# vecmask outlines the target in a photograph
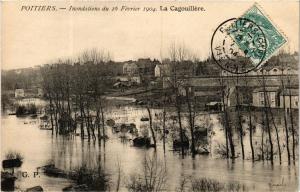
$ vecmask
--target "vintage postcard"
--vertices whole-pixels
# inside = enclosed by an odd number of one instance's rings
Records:
[[[240,1],[82,1],[1,1],[1,163],[1,191],[111,191],[156,192],[160,191],[181,192],[248,191],[252,192],[299,191],[299,20],[299,0],[261,1],[246,0]]]

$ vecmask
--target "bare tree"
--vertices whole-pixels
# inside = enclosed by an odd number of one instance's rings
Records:
[[[92,138],[96,140],[95,129],[97,127],[99,139],[100,137],[100,123],[102,126],[102,134],[105,135],[105,121],[103,96],[105,92],[106,72],[106,62],[110,60],[110,53],[103,50],[92,49],[88,50],[85,50],[77,57],[78,63],[71,59],[59,60],[47,68],[43,68],[44,72],[43,74],[44,80],[43,86],[47,93],[50,103],[51,118],[52,126],[56,128],[56,134],[67,134],[76,132],[77,122],[80,121],[81,137],[83,140],[85,129],[86,129],[88,135],[88,139]],[[93,112],[96,111],[96,118],[93,117]]]
[[[192,155],[194,158],[196,153],[195,146],[194,129],[194,118],[192,117],[194,117],[193,113],[194,115],[194,110],[192,109],[196,109],[192,106],[192,101],[191,103],[192,97],[190,96],[190,92],[188,88],[187,87],[185,91],[186,93],[186,98],[188,107],[189,117],[190,130],[191,136],[191,149]]]
[[[240,109],[240,99],[238,87],[239,85],[239,77],[240,76],[236,75],[236,88],[235,86],[236,92],[236,104],[237,116],[238,124],[237,122],[239,132],[241,148],[242,150],[242,157],[243,161],[245,157],[244,151],[243,136],[244,132],[243,134],[243,129],[241,120]]]
[[[156,142],[156,139],[155,132],[153,128],[152,122],[153,122],[151,111],[149,105],[147,105],[146,108],[148,113],[149,119],[149,126],[151,133],[154,144],[154,148],[156,149],[156,144],[157,146]]]
[[[183,144],[184,140],[184,136],[182,124],[182,113],[181,115],[182,107],[182,94],[181,96],[179,89],[182,88],[182,84],[183,86],[182,80],[178,79],[178,75],[179,65],[186,59],[188,50],[183,46],[185,45],[176,45],[174,41],[170,46],[169,51],[169,55],[170,61],[169,65],[170,69],[170,74],[168,74],[171,79],[167,79],[169,80],[169,84],[171,87],[175,96],[175,106],[177,113],[180,133],[181,151],[182,157],[184,157],[184,148]]]
[[[267,107],[268,111],[270,114],[273,126],[274,126],[276,134],[277,145],[278,151],[279,159],[280,165],[282,161],[281,156],[281,152],[280,141],[279,137],[278,128],[275,122],[274,116],[272,111],[271,108],[270,99],[268,94],[266,94],[267,100]]]
[[[107,77],[106,76],[106,63],[111,60],[110,55],[110,53],[104,50],[100,50],[95,48],[92,49],[83,51],[81,54],[78,58],[79,61],[84,63],[87,64],[88,75],[87,76],[90,84],[87,91],[92,93],[91,96],[93,98],[97,108],[96,109],[96,121],[95,121],[98,132],[98,138],[101,138],[100,125],[102,125],[102,138],[106,139],[105,138],[105,125],[104,104],[103,97],[105,90],[105,84],[104,84]],[[101,124],[100,122],[101,119]]]
[[[294,121],[293,116],[292,101],[292,94],[291,89],[290,78],[288,77],[289,93],[289,98],[290,114],[290,120],[292,135],[292,150],[293,164],[295,164],[296,157],[295,156],[295,136]]]
[[[165,154],[165,152],[166,148],[165,150],[166,138],[166,93],[164,93],[163,108],[163,149]]]
[[[282,65],[281,83],[281,87],[283,91],[283,95],[282,93],[283,98],[283,102],[284,118],[284,122],[286,137],[286,147],[287,151],[288,163],[290,166],[290,157],[289,140],[289,135],[287,121],[286,104],[286,99],[284,91],[285,93],[285,86],[283,76],[283,71],[284,67]]]
[[[270,128],[268,108],[267,104],[268,100],[266,91],[265,78],[264,72],[262,73],[263,81],[262,79],[263,83],[264,97],[264,110],[265,114],[266,126],[269,138],[268,141],[269,139],[270,149],[270,156],[271,164],[273,164],[273,146],[271,132]]]
[[[235,149],[233,141],[232,130],[230,125],[229,124],[229,114],[227,106],[229,98],[230,90],[227,86],[225,86],[223,75],[221,73],[221,76],[219,80],[222,88],[222,97],[221,102],[222,100],[223,122],[225,130],[226,148],[226,157],[229,158],[229,148],[230,145],[231,157],[232,159],[235,158]],[[229,146],[228,145],[228,140],[229,142]]]
[[[130,176],[129,180],[126,185],[128,190],[136,192],[140,191],[151,192],[157,192],[166,190],[164,188],[167,181],[166,168],[159,160],[155,159],[156,156],[152,158],[146,157],[145,158],[143,164],[144,166],[142,172],[142,174],[134,174]]]
[[[255,154],[253,144],[253,132],[252,115],[251,111],[252,109],[252,104],[250,101],[248,102],[247,111],[249,119],[249,138],[250,144],[251,154],[252,162],[254,162],[255,158]],[[248,79],[247,79],[248,77],[246,73],[244,77],[244,82],[247,87],[248,87]]]

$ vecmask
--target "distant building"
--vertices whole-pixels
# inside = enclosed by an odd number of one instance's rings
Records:
[[[139,76],[134,76],[130,78],[130,79],[131,82],[135,82],[137,84],[141,84],[141,77]]]
[[[265,76],[272,75],[297,75],[298,73],[298,62],[299,60],[295,52],[295,54],[292,55],[288,54],[282,54],[270,58],[267,63],[264,64],[262,68],[261,67],[253,70],[247,73],[248,76],[255,75],[267,75]],[[221,72],[223,76],[227,76],[236,75],[231,73],[224,70],[221,71],[223,72]],[[244,76],[246,74],[241,74],[240,76]]]
[[[15,98],[24,98],[25,96],[25,94],[24,89],[15,89]]]
[[[266,100],[268,101],[267,106],[271,105],[269,106],[272,108],[284,108],[284,100],[285,102],[285,108],[289,109],[292,108],[296,109],[300,107],[298,105],[299,97],[299,91],[298,89],[294,89],[288,90],[290,89],[281,90],[275,87],[266,87]],[[253,106],[260,107],[264,107],[265,105],[265,97],[263,88],[259,88],[261,89],[255,89],[253,92]],[[290,97],[291,99],[291,105],[290,102]]]
[[[266,103],[266,106],[269,106],[273,108],[280,106],[278,104],[277,94],[278,96],[278,88],[276,87],[265,87],[265,93],[263,88],[255,89],[252,94],[253,102],[253,106],[258,107],[264,107],[265,105],[265,96],[268,103]]]
[[[39,97],[43,97],[44,94],[43,89],[39,88],[37,90],[37,96]]]
[[[271,75],[279,75],[283,72],[282,71],[275,67],[273,68],[271,70],[270,69],[268,74]]]
[[[254,70],[253,70],[247,73],[247,76],[262,75],[268,76],[269,75],[297,75],[298,73],[297,69],[289,67],[283,69],[283,72],[280,68],[276,67],[269,68],[271,67],[262,69]],[[236,74],[231,73],[225,70],[222,70],[221,74],[223,75],[221,76],[235,76]],[[245,74],[239,74],[239,76],[245,76]]]
[[[135,74],[138,74],[139,69],[138,68],[138,67],[136,63],[132,61],[130,61],[126,62],[123,66],[123,75],[126,75],[131,76]]]
[[[128,82],[129,81],[129,77],[125,76],[118,76],[114,78],[119,82]]]
[[[161,77],[162,76],[161,71],[161,65],[156,65],[155,68],[154,72],[155,70],[154,75],[156,77]]]
[[[157,64],[155,68],[155,77],[171,76],[171,64],[167,62],[162,63],[164,64]]]
[[[157,64],[161,64],[160,63],[158,60],[154,60],[152,61],[151,59],[147,58],[141,58],[143,59],[138,59],[136,62],[136,63],[138,67],[138,71],[140,75],[153,76],[151,77],[155,76],[155,68]]]
[[[284,108],[284,100],[285,102],[285,107],[289,109],[290,108],[295,108],[293,109],[299,108],[298,104],[299,98],[299,91],[298,89],[294,89],[288,90],[290,89],[286,89],[280,93],[280,108]],[[291,97],[291,101],[290,99]]]
[[[140,84],[141,82],[141,77],[139,76],[119,76],[115,78],[117,81],[118,82],[129,83]]]
[[[297,75],[298,73],[298,58],[294,57],[293,55],[287,54],[279,54],[278,56],[272,57],[268,60],[268,61],[263,67],[264,71],[263,69],[264,74],[269,75],[280,75],[284,74]],[[262,74],[262,69],[260,69],[258,74]]]

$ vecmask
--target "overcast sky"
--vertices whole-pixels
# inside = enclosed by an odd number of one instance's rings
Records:
[[[158,8],[161,5],[172,6],[170,5],[181,6],[187,5],[183,3],[168,2],[168,4],[156,2],[150,3],[133,3],[125,2],[119,3],[107,2],[93,3],[89,2],[81,3],[61,3],[57,2],[47,3],[30,3],[2,2],[2,69],[8,69],[30,67],[52,62],[59,58],[74,57],[81,51],[88,48],[96,48],[109,50],[115,61],[133,60],[142,57],[158,58],[165,57],[168,48],[172,42],[182,43],[201,59],[206,58],[210,53],[210,43],[212,35],[217,26],[224,21],[230,18],[242,16],[241,15],[254,4],[248,1],[230,3],[213,1],[208,3],[202,3],[190,2],[189,5],[202,6],[205,8],[206,12],[169,12],[165,13],[159,12],[154,13],[134,12],[102,13],[104,12],[70,12],[66,10],[62,10],[54,12],[21,12],[20,10],[22,5],[54,5],[67,8],[71,5],[76,6],[120,6],[124,5],[137,7],[150,6]],[[298,51],[299,33],[299,7],[298,2],[288,1],[284,3],[279,1],[275,2],[259,2],[259,4],[279,29],[284,32],[290,42],[289,49]]]

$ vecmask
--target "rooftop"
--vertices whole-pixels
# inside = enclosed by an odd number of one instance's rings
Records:
[[[275,92],[279,91],[279,88],[277,87],[265,87],[265,91],[268,92]],[[264,88],[262,86],[261,88],[257,88],[253,90],[253,93],[262,92],[264,92]]]
[[[282,91],[281,91],[280,95],[289,96],[289,95],[294,96],[298,96],[299,94],[299,90],[297,89],[286,89]]]

